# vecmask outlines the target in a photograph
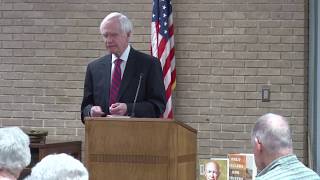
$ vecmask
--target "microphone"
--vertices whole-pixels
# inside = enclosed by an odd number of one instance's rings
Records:
[[[143,79],[144,74],[142,73],[140,73],[139,81],[135,96],[132,108],[131,117],[135,117],[135,107],[137,99],[137,97],[139,93],[142,79]]]

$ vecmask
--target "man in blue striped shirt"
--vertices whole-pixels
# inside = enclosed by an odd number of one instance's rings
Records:
[[[319,175],[307,167],[297,159],[296,155],[293,154],[292,139],[289,126],[287,120],[283,117],[279,115],[269,113],[260,117],[255,124],[252,131],[251,138],[252,143],[254,152],[256,165],[259,171],[256,180],[320,180]]]

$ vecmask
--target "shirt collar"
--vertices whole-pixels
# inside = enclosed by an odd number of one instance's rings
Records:
[[[264,175],[265,174],[279,166],[285,163],[287,163],[296,159],[298,158],[295,155],[291,154],[284,156],[278,158],[273,161],[262,170],[258,173],[257,177],[260,176]]]
[[[126,61],[128,60],[129,53],[131,48],[129,44],[127,47],[120,57],[119,57],[121,60]],[[113,64],[115,60],[119,58],[118,57],[113,54],[112,55],[112,62]]]

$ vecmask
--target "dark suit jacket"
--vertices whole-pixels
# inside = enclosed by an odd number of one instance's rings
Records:
[[[166,105],[165,94],[165,90],[162,77],[162,68],[159,60],[151,56],[135,50],[131,47],[130,51],[124,72],[118,95],[117,102],[127,103],[127,112],[130,116],[132,112],[132,107],[139,82],[140,74],[143,73],[141,84],[135,107],[135,117],[160,117],[164,111]],[[85,116],[90,116],[90,110],[92,106],[101,106],[102,110],[107,114],[109,114],[109,108],[108,104],[109,100],[109,90],[111,77],[112,56],[110,54],[95,60],[88,64],[86,74],[84,86],[84,94],[81,109],[81,117],[82,123]]]

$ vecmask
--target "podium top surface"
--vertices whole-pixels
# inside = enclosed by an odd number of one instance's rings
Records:
[[[116,121],[133,122],[152,122],[169,123],[175,123],[182,126],[187,129],[195,133],[197,133],[197,130],[186,124],[180,121],[176,120],[160,118],[133,118],[126,116],[119,116],[117,117],[87,117],[85,118],[85,122],[88,121]]]

